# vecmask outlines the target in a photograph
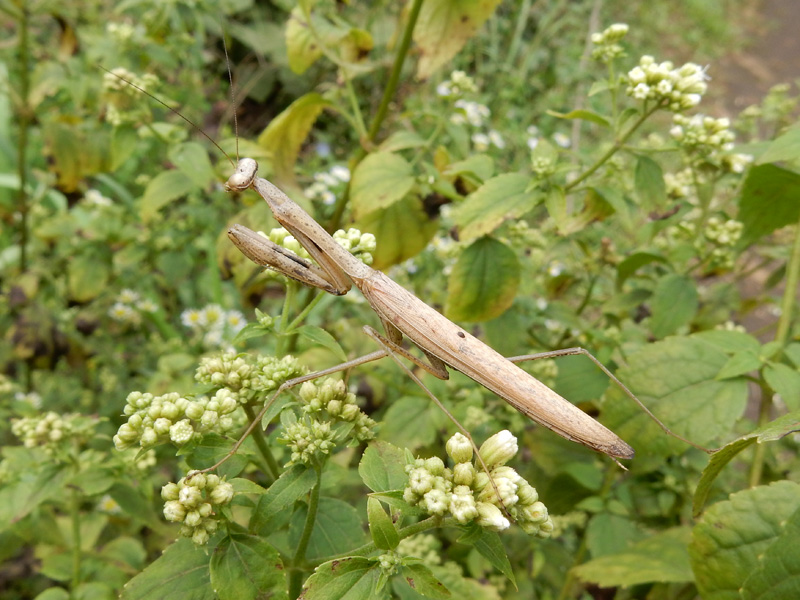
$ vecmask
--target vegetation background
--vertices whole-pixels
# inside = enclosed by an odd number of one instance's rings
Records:
[[[305,582],[305,598],[446,597],[445,590],[471,598],[786,598],[798,596],[796,533],[800,524],[797,441],[800,404],[800,332],[796,309],[800,256],[797,96],[794,87],[778,86],[756,99],[736,84],[735,67],[759,65],[737,53],[759,11],[753,2],[517,2],[209,2],[0,0],[0,62],[0,387],[3,446],[0,468],[0,598],[198,598],[297,597]],[[268,357],[296,356],[298,369],[320,370],[375,349],[360,327],[381,325],[357,293],[330,298],[255,269],[226,239],[226,225],[237,222],[268,232],[275,225],[260,199],[223,192],[231,165],[185,121],[101,69],[116,70],[180,110],[234,156],[237,149],[223,38],[233,67],[240,154],[260,160],[261,174],[282,187],[330,230],[353,225],[377,238],[373,264],[507,356],[577,346],[588,348],[673,430],[700,445],[722,449],[712,456],[667,437],[583,356],[529,363],[525,368],[618,433],[638,452],[627,470],[530,422],[466,377],[426,381],[479,443],[505,428],[517,437],[520,451],[510,465],[536,489],[553,522],[552,536],[531,536],[515,525],[503,531],[424,514],[404,496],[403,465],[414,457],[441,457],[455,427],[390,360],[358,368],[347,380],[360,408],[379,424],[370,443],[339,422],[308,462],[296,461],[290,433],[309,419],[302,395],[288,395],[277,422],[219,470],[237,495],[218,499],[208,536],[167,522],[170,484],[226,455],[243,423],[269,394],[241,401],[225,430],[196,418],[188,444],[163,431],[119,442],[142,394],[205,403],[232,388],[195,375],[232,348],[252,364],[280,371]],[[708,65],[708,91],[700,106],[684,112],[733,121],[679,122],[666,107],[626,94],[628,74],[643,57]],[[621,21],[631,28],[611,57],[593,58],[591,35]],[[476,84],[453,92],[460,69]]]

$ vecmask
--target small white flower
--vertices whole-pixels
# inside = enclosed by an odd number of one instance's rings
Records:
[[[539,138],[535,137],[529,137],[526,142],[529,149],[533,150],[538,146],[539,142]]]
[[[228,310],[225,315],[225,320],[227,325],[233,333],[237,333],[248,323],[241,312],[236,310]]]
[[[499,132],[495,130],[489,130],[488,137],[491,143],[498,148],[501,149],[505,148],[505,142]]]
[[[205,326],[207,323],[205,317],[205,313],[196,309],[186,309],[181,314],[181,321],[184,326],[192,328],[199,328]]]
[[[553,133],[553,139],[555,143],[559,146],[563,148],[569,148],[571,145],[571,141],[568,135],[560,132]]]
[[[475,147],[475,149],[482,152],[487,150],[490,144],[490,138],[486,134],[480,133],[476,133],[471,136],[471,139]]]
[[[350,181],[351,174],[349,169],[347,167],[339,165],[335,165],[330,170],[330,174],[336,179],[340,182],[346,182]]]

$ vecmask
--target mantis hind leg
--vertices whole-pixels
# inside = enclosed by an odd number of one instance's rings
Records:
[[[632,393],[630,389],[604,366],[600,361],[584,348],[578,347],[517,356],[507,358],[510,362],[519,363],[530,360],[534,360],[567,356],[583,355],[589,359],[616,385],[644,411],[665,433],[689,445],[708,453],[714,452],[675,433],[670,429],[649,409]]]

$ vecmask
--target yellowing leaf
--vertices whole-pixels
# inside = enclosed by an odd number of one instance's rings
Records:
[[[353,209],[357,219],[362,218],[374,211],[387,208],[404,197],[412,188],[415,182],[411,165],[399,155],[387,152],[377,152],[367,156],[358,166],[353,173],[351,188],[351,197]]]
[[[492,13],[501,0],[438,0],[423,3],[413,35],[414,42],[420,47],[422,55],[417,68],[417,77],[424,80],[440,67],[448,62],[464,45],[468,39],[475,35],[480,27]]]

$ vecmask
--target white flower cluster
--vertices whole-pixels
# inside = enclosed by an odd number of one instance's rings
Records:
[[[203,396],[190,400],[175,392],[157,396],[148,393],[132,392],[128,395],[123,412],[128,418],[127,422],[122,424],[113,439],[116,449],[120,451],[138,445],[144,449],[169,441],[176,445],[181,446],[210,432],[226,433],[240,425],[241,419],[236,419],[233,414],[239,406],[236,398],[229,390],[222,388],[211,398]]]
[[[110,198],[103,196],[102,193],[94,189],[89,189],[84,196],[84,201],[87,205],[100,208],[112,206],[113,202]]]
[[[107,100],[106,109],[106,120],[114,126],[135,122],[150,115],[150,109],[137,106],[141,98],[141,92],[127,82],[129,82],[141,89],[147,91],[159,82],[158,78],[152,74],[146,74],[140,77],[124,68],[117,67],[104,75],[103,90]]]
[[[476,150],[480,152],[485,152],[491,145],[501,149],[505,148],[506,144],[501,134],[497,131],[491,128],[487,133],[477,132],[472,134],[471,139]]]
[[[327,413],[327,420],[352,424],[352,430],[349,435],[355,444],[373,439],[375,422],[357,406],[355,394],[347,391],[345,383],[341,380],[327,378],[323,380],[315,382],[310,381],[302,384],[299,393],[299,397],[304,404],[302,408],[304,412],[317,418],[322,416],[322,410]]]
[[[730,121],[726,118],[717,119],[701,115],[696,115],[689,117],[677,114],[673,118],[675,124],[670,131],[671,136],[689,153],[697,155],[706,162],[718,165],[731,173],[742,173],[754,158],[750,155],[730,152],[734,149],[734,134],[730,129]]]
[[[676,69],[671,61],[656,63],[652,56],[646,55],[641,57],[639,65],[628,72],[626,93],[636,99],[656,102],[657,105],[663,106],[674,112],[681,112],[698,105],[707,89],[706,81],[708,78],[703,68],[693,63],[686,63]]]
[[[246,404],[267,393],[276,389],[287,380],[304,374],[308,371],[293,356],[287,355],[280,359],[272,356],[253,356],[246,354],[237,355],[231,352],[215,356],[202,358],[194,377],[198,383],[226,389],[239,404]]]
[[[481,468],[480,463],[473,464],[472,446],[467,438],[458,432],[446,444],[447,454],[456,462],[452,469],[446,468],[442,460],[437,457],[426,459],[418,459],[405,467],[410,479],[404,491],[404,499],[411,505],[418,506],[427,513],[443,516],[448,513],[460,523],[464,524],[475,521],[478,525],[494,531],[502,531],[511,525],[504,513],[511,517],[526,533],[544,538],[549,537],[554,527],[546,507],[539,499],[536,490],[512,468],[504,465],[518,452],[517,440],[509,431],[505,430],[490,437],[479,449],[480,455],[489,470],[488,476]]]
[[[691,167],[686,167],[680,171],[673,173],[665,173],[664,176],[666,191],[669,197],[674,198],[686,198],[691,195],[695,184],[695,177],[700,175],[695,173]]]
[[[337,243],[367,265],[371,265],[373,261],[373,254],[377,245],[375,236],[371,233],[363,233],[359,230],[354,228],[350,228],[346,231],[341,229],[334,232],[332,236]]]
[[[140,294],[130,289],[123,289],[118,295],[108,313],[113,320],[134,327],[141,325],[143,313],[154,313],[158,310],[158,306],[151,300],[146,298],[142,299]]]
[[[184,537],[190,537],[195,544],[202,545],[207,543],[211,534],[217,530],[219,523],[219,508],[230,503],[234,496],[234,489],[232,484],[213,474],[205,474],[197,472],[190,472],[187,477],[183,478],[177,483],[170,482],[162,487],[161,496],[165,502],[163,513],[168,521],[182,523],[179,534]]]
[[[710,270],[728,270],[733,267],[737,256],[735,247],[742,234],[743,226],[741,222],[732,219],[724,220],[713,215],[707,221],[702,231],[702,237],[697,236],[697,225],[693,222],[686,220],[667,228],[662,236],[657,237],[654,241],[659,248],[665,248],[689,244],[695,249],[697,255],[703,259]]]
[[[470,93],[476,93],[478,88],[473,79],[463,71],[457,70],[450,73],[450,79],[444,81],[439,84],[436,89],[438,95],[447,98],[459,98],[464,95]]]
[[[13,419],[11,423],[11,432],[20,439],[26,448],[41,448],[49,456],[53,456],[62,445],[70,445],[76,442],[82,443],[90,434],[94,421],[77,414],[61,415],[52,411],[40,416]]]
[[[350,179],[351,174],[348,168],[344,166],[337,165],[332,167],[328,172],[315,173],[313,177],[314,181],[304,192],[305,197],[312,200],[320,200],[326,205],[331,205],[335,203],[336,199],[335,189],[342,187],[342,184],[347,183]]]
[[[618,42],[627,35],[629,28],[627,24],[618,23],[610,26],[602,32],[592,34],[591,40],[594,45],[592,52],[592,58],[604,63],[609,63],[614,59],[625,55],[624,49]]]
[[[468,124],[474,127],[482,127],[491,115],[490,109],[486,106],[477,102],[460,99],[454,103],[456,110],[449,119],[452,123],[457,125]]]
[[[418,558],[427,566],[437,566],[442,563],[441,542],[434,536],[430,534],[418,534],[401,540],[396,549],[401,556]]]
[[[182,324],[188,328],[192,329],[195,334],[202,337],[203,345],[208,348],[218,348],[226,340],[232,339],[238,332],[246,326],[247,322],[242,313],[237,310],[226,310],[217,304],[209,304],[200,309],[185,309],[180,316]]]
[[[328,455],[336,445],[336,433],[332,431],[330,422],[313,420],[299,420],[284,426],[284,433],[277,439],[291,450],[291,458],[286,467],[296,464],[317,465],[322,461],[324,456]]]

